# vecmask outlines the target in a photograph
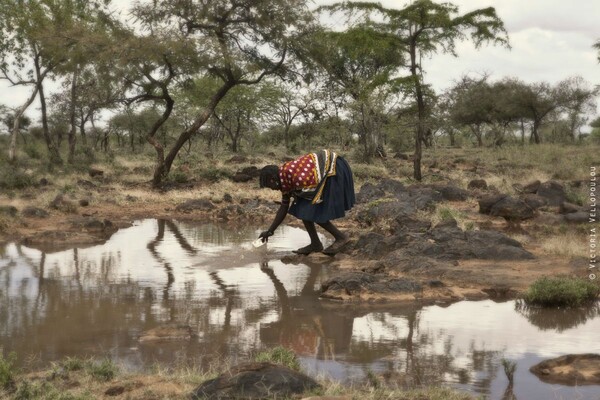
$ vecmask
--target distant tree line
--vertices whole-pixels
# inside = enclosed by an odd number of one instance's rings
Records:
[[[282,144],[289,150],[332,145],[356,152],[366,160],[386,156],[386,150],[414,151],[414,177],[421,180],[421,149],[444,142],[454,146],[468,140],[477,146],[500,146],[508,142],[577,141],[589,115],[595,112],[595,87],[576,76],[553,85],[545,82],[529,84],[510,77],[494,81],[487,76],[464,76],[443,93],[436,93],[426,81],[423,60],[438,52],[454,54],[456,42],[469,38],[477,47],[486,43],[509,46],[504,26],[492,7],[461,14],[454,4],[417,0],[400,9],[387,9],[376,3],[345,2],[310,10],[308,0],[216,0],[201,2],[158,0],[135,3],[125,18],[116,13],[110,0],[0,0],[0,78],[13,86],[30,88],[24,104],[0,106],[0,119],[8,136],[6,158],[13,163],[17,160],[20,139],[24,146],[28,140],[44,141],[50,163],[74,163],[84,155],[116,147],[136,153],[149,144],[155,153],[153,183],[157,186],[164,182],[180,152],[199,151],[192,143],[201,143],[210,150],[224,145],[234,152]],[[319,21],[329,14],[349,21],[345,30],[330,30]],[[41,111],[35,125],[24,114],[37,98]],[[60,90],[47,93],[48,80],[60,82]]]

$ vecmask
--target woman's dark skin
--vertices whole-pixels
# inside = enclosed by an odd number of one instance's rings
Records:
[[[274,232],[283,221],[287,215],[290,204],[291,194],[287,193],[283,193],[282,198],[281,205],[276,214],[272,224],[268,230],[263,232],[258,236],[265,241],[268,241],[268,237],[272,236]],[[303,223],[310,237],[311,243],[307,246],[294,251],[299,254],[309,254],[313,252],[319,252],[323,250],[323,246],[317,234],[315,223],[307,220],[303,220]],[[336,228],[330,221],[322,223],[318,223],[318,225],[331,234],[335,239],[335,243],[340,243],[346,240],[347,236]],[[281,183],[278,177],[269,177],[265,186],[273,190],[281,190]]]

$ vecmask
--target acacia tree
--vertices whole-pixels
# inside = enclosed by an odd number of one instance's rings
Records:
[[[422,180],[421,167],[422,144],[426,129],[426,106],[424,98],[424,88],[422,59],[438,52],[449,53],[456,56],[455,48],[456,42],[470,37],[476,47],[489,42],[502,45],[508,45],[508,39],[503,23],[497,16],[494,8],[490,7],[469,12],[461,15],[458,11],[458,7],[450,3],[437,3],[431,0],[417,0],[401,9],[384,8],[380,3],[360,2],[350,2],[338,3],[324,8],[331,11],[341,11],[351,16],[357,15],[368,24],[382,33],[389,35],[395,39],[395,44],[409,59],[410,82],[413,94],[417,104],[418,120],[415,136],[414,177],[418,180]],[[403,66],[403,60],[399,60],[398,67]]]
[[[211,94],[207,105],[197,111],[192,124],[179,135],[175,142],[164,156],[158,155],[154,176],[154,185],[158,185],[167,176],[178,153],[187,141],[203,126],[213,113],[217,105],[232,88],[238,85],[252,85],[260,82],[267,76],[285,73],[284,63],[289,48],[295,42],[294,38],[310,26],[312,16],[307,7],[306,0],[217,0],[202,2],[159,0],[139,4],[132,10],[146,33],[159,32],[191,47],[199,57],[196,74],[213,76],[221,80],[217,90]]]
[[[103,12],[111,0],[31,0],[27,1],[15,0],[0,0],[0,78],[8,81],[12,86],[32,86],[32,91],[26,102],[17,109],[9,147],[9,159],[14,160],[16,156],[16,134],[19,129],[20,117],[38,96],[40,101],[43,133],[48,149],[51,162],[58,163],[62,162],[57,145],[49,130],[44,82],[49,75],[58,71],[73,59],[73,50],[88,38],[84,21],[89,21]],[[89,54],[90,50],[88,42],[85,49]]]
[[[567,98],[565,104],[565,109],[567,116],[568,127],[571,141],[575,141],[577,137],[580,128],[586,123],[588,119],[587,115],[594,113],[596,109],[595,97],[599,94],[600,88],[594,88],[581,77],[573,77],[566,80],[566,94]]]
[[[382,34],[366,26],[362,25],[353,27],[343,32],[321,31],[315,33],[307,42],[309,67],[323,71],[325,76],[324,82],[328,90],[337,89],[342,98],[341,102],[350,113],[355,131],[364,148],[363,154],[366,160],[376,155],[383,145],[380,105],[381,101],[397,88],[398,81],[392,78],[392,73],[397,67],[397,63],[401,56],[398,48],[393,45],[393,38]]]
[[[594,48],[598,50],[598,60],[600,63],[600,40],[596,42],[593,46]]]

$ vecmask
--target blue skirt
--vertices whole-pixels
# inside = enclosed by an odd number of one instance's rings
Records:
[[[326,182],[323,191],[321,203],[312,205],[310,200],[295,196],[294,203],[290,208],[288,213],[302,220],[318,223],[324,223],[331,220],[344,217],[346,211],[350,210],[355,203],[355,196],[352,172],[348,163],[342,157],[338,156],[336,162],[336,175],[328,178]]]

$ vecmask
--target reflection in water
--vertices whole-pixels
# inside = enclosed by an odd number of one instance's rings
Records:
[[[305,244],[307,236],[302,230],[286,227],[270,240],[268,252],[254,250],[249,243],[257,236],[257,230],[246,227],[230,232],[214,225],[197,226],[165,220],[145,220],[116,233],[105,245],[47,254],[11,243],[0,249],[0,348],[7,352],[14,351],[23,359],[36,354],[43,364],[65,356],[108,355],[134,368],[141,368],[157,361],[165,363],[181,362],[206,363],[217,357],[245,358],[265,346],[283,345],[296,351],[309,373],[323,373],[345,382],[362,378],[371,370],[390,384],[402,387],[447,383],[469,391],[488,394],[494,399],[509,395],[506,378],[499,367],[502,356],[518,363],[513,395],[522,399],[571,398],[575,389],[542,383],[528,372],[529,367],[541,359],[571,353],[595,351],[600,323],[597,312],[543,315],[533,310],[515,309],[515,303],[463,302],[446,307],[409,305],[345,305],[318,300],[318,287],[329,275],[329,268],[320,264],[286,265],[279,261],[281,255]],[[139,344],[137,339],[142,332],[167,322],[188,323],[199,336],[192,341],[157,345]],[[582,399],[599,388],[577,388],[577,393]]]
[[[590,306],[574,308],[551,309],[547,308],[533,307],[527,305],[522,301],[515,302],[515,310],[527,318],[529,322],[543,330],[555,330],[559,332],[574,328],[585,323],[590,319],[600,316],[600,304],[596,303]]]

